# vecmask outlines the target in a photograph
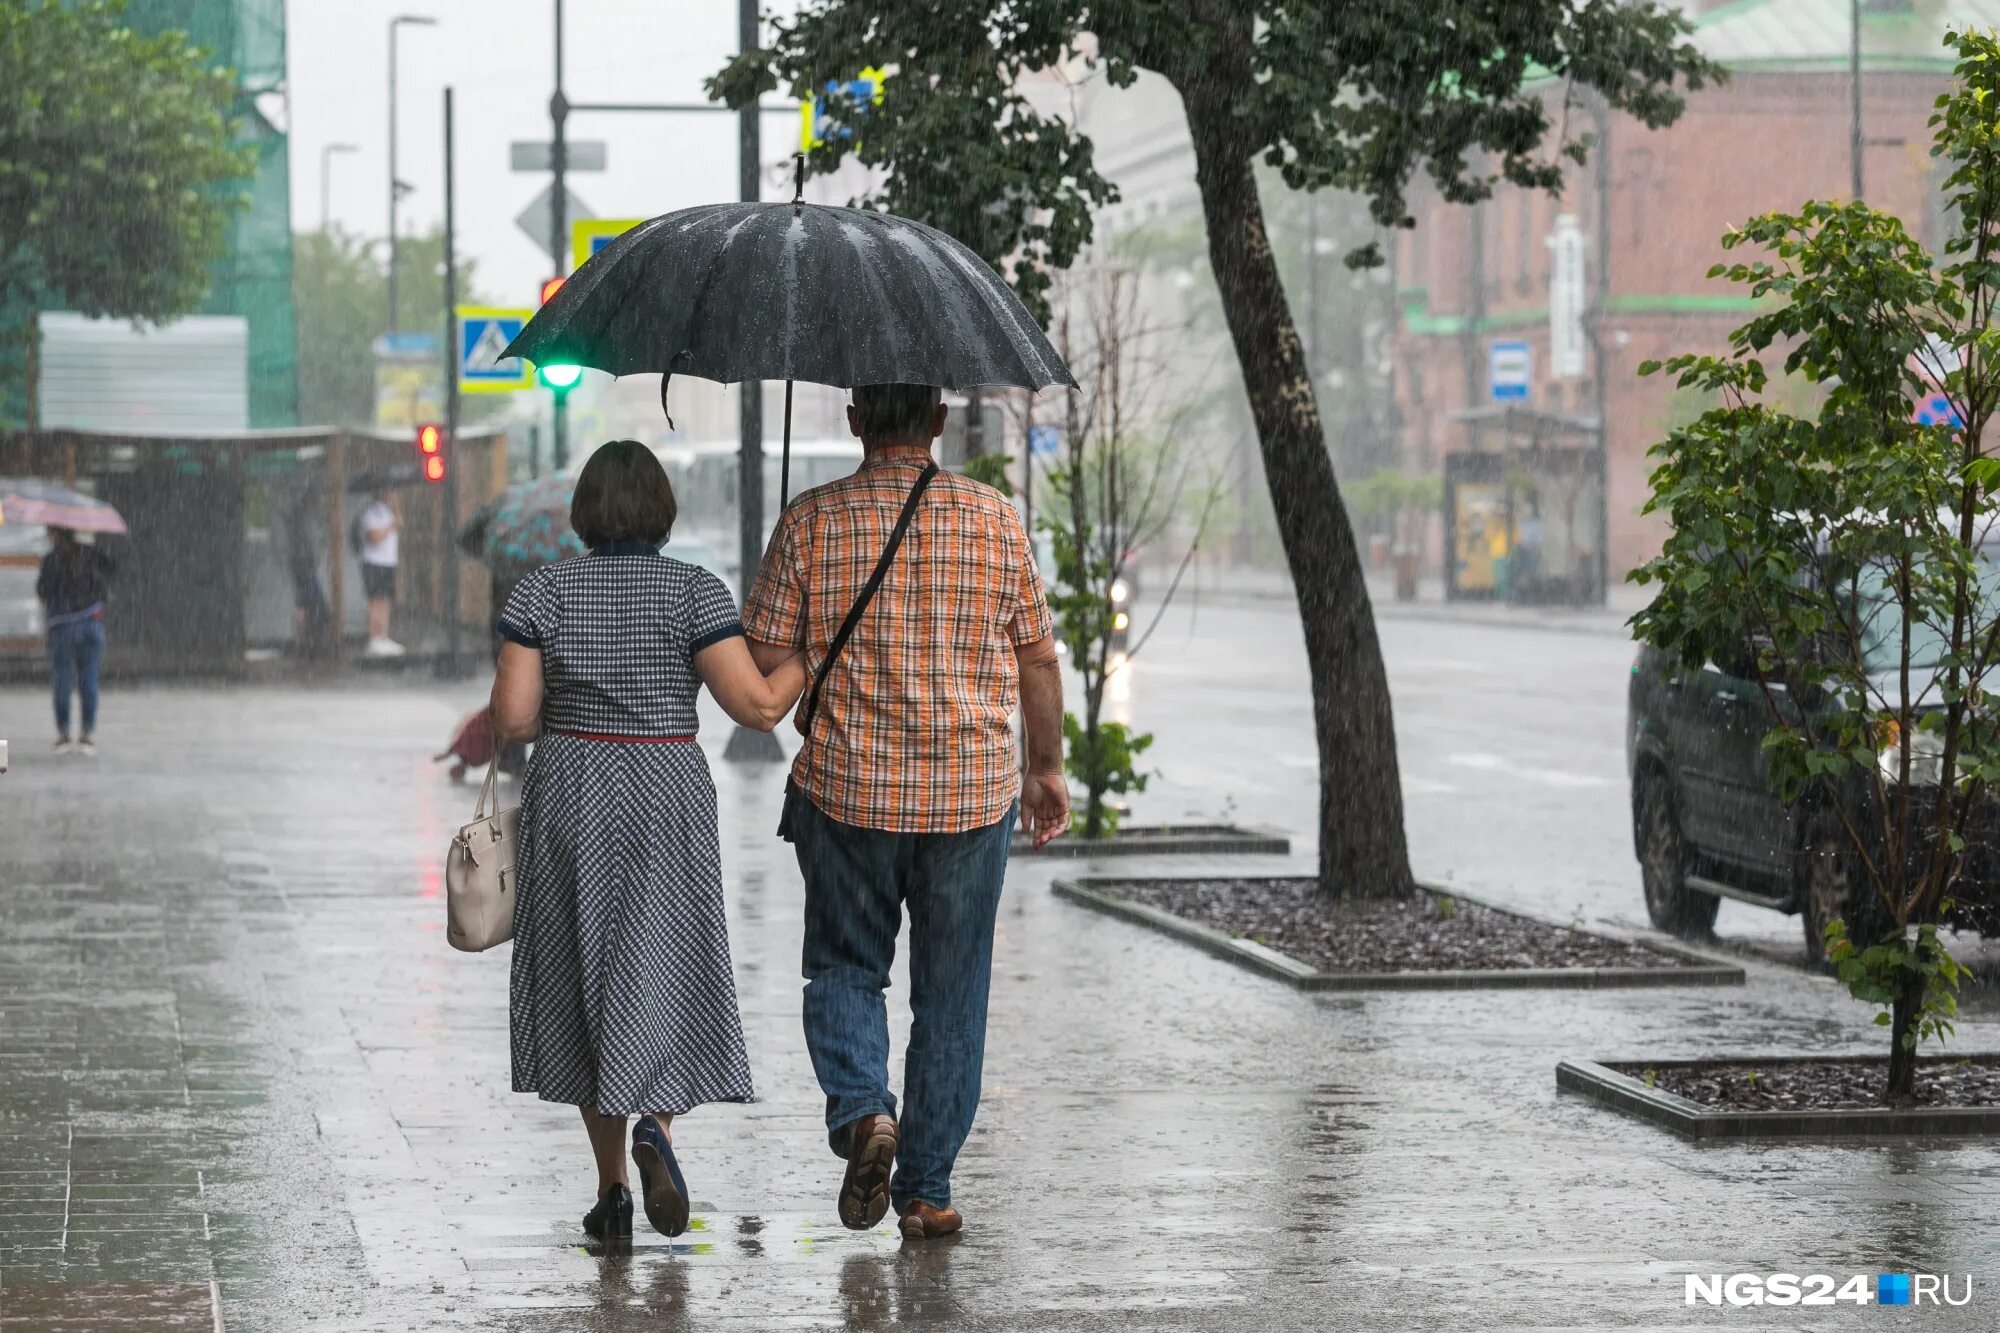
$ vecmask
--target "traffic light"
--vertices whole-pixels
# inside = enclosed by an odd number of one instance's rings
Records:
[[[552,391],[558,401],[564,400],[581,378],[582,367],[575,364],[557,362],[536,366],[537,382]],[[541,304],[546,305],[562,287],[566,279],[558,275],[543,282],[540,292]]]
[[[568,393],[580,380],[583,368],[575,364],[559,362],[537,366],[536,371],[539,382],[553,391],[558,398],[566,397]]]
[[[534,368],[534,380],[555,395],[558,402],[568,397],[577,380],[584,377],[584,368],[559,360]],[[542,284],[542,304],[546,305],[562,288],[562,278],[551,278]]]
[[[445,478],[446,466],[442,450],[443,432],[437,424],[427,423],[419,426],[416,432],[416,441],[425,478],[430,482],[440,482]]]

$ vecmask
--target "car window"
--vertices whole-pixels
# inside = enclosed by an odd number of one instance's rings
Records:
[[[1863,663],[1870,672],[1895,670],[1901,666],[1902,616],[1891,591],[1888,573],[1879,570],[1870,572],[1860,583],[1861,596],[1871,605],[1862,625]],[[2000,547],[1989,543],[1979,548],[1980,594],[1979,621],[1988,623],[2000,617]],[[1913,667],[1934,667],[1948,648],[1948,627],[1921,621],[1911,629],[1910,662]]]

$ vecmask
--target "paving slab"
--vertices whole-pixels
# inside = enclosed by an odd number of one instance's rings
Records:
[[[1972,1304],[1922,1313],[1927,1329],[1989,1330],[2000,1322],[2000,1143],[1689,1145],[1554,1088],[1558,1059],[1767,1051],[1867,1053],[1880,1042],[1866,1010],[1825,979],[1752,957],[1738,989],[1314,995],[1280,987],[1144,929],[1061,902],[1049,889],[1060,863],[1020,862],[1000,909],[984,1107],[957,1177],[971,1229],[956,1243],[902,1248],[890,1229],[846,1233],[832,1214],[840,1165],[825,1151],[818,1096],[798,1028],[801,885],[787,849],[772,840],[781,775],[717,767],[732,947],[760,1102],[698,1111],[676,1128],[701,1227],[672,1245],[644,1233],[626,1255],[586,1248],[574,1223],[590,1200],[590,1162],[575,1113],[507,1090],[506,950],[459,956],[444,945],[441,850],[474,798],[427,758],[480,689],[387,681],[359,688],[128,689],[108,704],[104,753],[94,762],[41,755],[17,738],[14,770],[0,779],[0,1325],[8,1329],[648,1329],[1385,1329],[1874,1328],[1874,1309],[1719,1311],[1684,1303],[1685,1275],[1742,1272],[1972,1274]],[[0,691],[0,732],[32,737],[41,697]],[[2000,1049],[2000,1030],[1978,1014],[1959,1028],[1961,1049]],[[900,966],[890,1009],[899,1041],[909,1021]]]

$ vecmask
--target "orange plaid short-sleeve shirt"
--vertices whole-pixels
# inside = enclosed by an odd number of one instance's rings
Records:
[[[1010,719],[1020,696],[1015,648],[1048,637],[1053,623],[1022,523],[1011,502],[991,488],[946,470],[927,489],[887,576],[832,670],[793,774],[800,788],[826,815],[842,823],[891,832],[955,833],[996,823],[1019,796],[1019,757]],[[815,675],[835,633],[870,575],[928,455],[915,449],[892,449],[869,457],[853,475],[800,495],[780,519],[742,620],[753,640],[804,649],[809,673]]]

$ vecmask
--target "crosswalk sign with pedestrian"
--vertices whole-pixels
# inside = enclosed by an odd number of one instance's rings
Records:
[[[459,307],[458,370],[461,392],[508,392],[534,388],[533,367],[520,358],[504,358],[500,356],[533,315],[532,310],[479,307]]]

